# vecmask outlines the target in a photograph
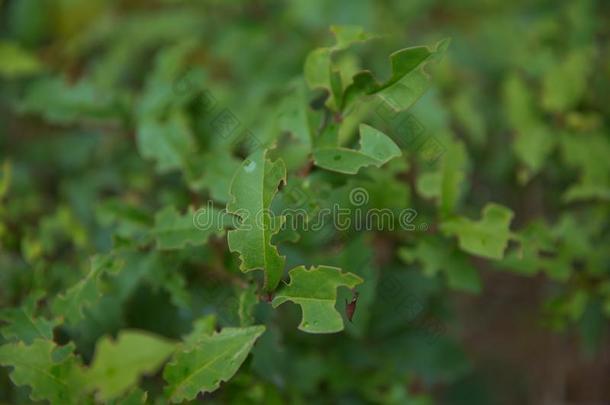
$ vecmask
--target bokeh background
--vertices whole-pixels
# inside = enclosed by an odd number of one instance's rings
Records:
[[[396,403],[597,405],[610,403],[610,350],[607,332],[610,312],[610,3],[605,1],[395,0],[212,1],[148,0],[0,0],[0,160],[3,165],[0,192],[0,307],[17,306],[31,291],[44,290],[51,298],[84,275],[88,256],[143,238],[156,210],[169,202],[179,207],[226,200],[227,185],[242,150],[217,147],[225,143],[205,127],[206,107],[190,102],[193,93],[226,107],[263,142],[272,137],[270,117],[287,104],[285,94],[300,82],[307,52],[333,42],[329,27],[338,24],[358,25],[383,37],[373,44],[362,44],[337,58],[345,68],[368,67],[383,77],[389,76],[388,54],[397,49],[451,38],[451,46],[433,73],[432,87],[410,111],[424,131],[445,146],[459,138],[468,152],[467,179],[460,205],[463,214],[477,219],[482,206],[491,200],[511,208],[515,214],[511,228],[521,233],[525,248],[539,249],[531,256],[511,246],[504,260],[468,259],[476,270],[475,279],[447,281],[444,273],[426,274],[418,263],[405,263],[393,255],[400,242],[387,235],[343,238],[334,244],[306,242],[307,248],[285,247],[289,262],[312,255],[353,267],[368,263],[382,269],[368,312],[368,327],[352,326],[341,336],[304,335],[295,329],[299,310],[285,309],[280,320],[256,346],[253,357],[231,382],[207,400],[223,403]],[[208,246],[172,255],[134,257],[129,274],[77,326],[56,329],[56,342],[74,341],[85,360],[90,359],[96,338],[124,327],[139,327],[174,338],[186,332],[195,315],[224,306],[221,291],[210,280],[228,268],[232,278],[236,267],[222,239],[214,239]],[[403,179],[404,191],[381,187],[372,198],[412,206],[422,186],[417,179],[435,168],[416,164]],[[5,367],[0,370],[0,403],[29,403],[26,389],[12,387]],[[159,392],[159,382],[153,376],[144,383],[153,392]],[[144,141],[138,134],[149,124],[153,135]],[[179,134],[191,131],[192,144]]]

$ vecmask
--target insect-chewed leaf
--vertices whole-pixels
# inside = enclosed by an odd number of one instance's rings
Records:
[[[441,229],[447,234],[452,235],[457,235],[460,248],[466,252],[477,255],[493,259],[502,259],[504,255],[504,251],[507,246],[508,242],[513,236],[509,228],[513,213],[510,209],[497,204],[490,203],[484,207],[482,219],[478,221],[473,221],[467,218],[462,217],[446,221],[441,225]]]
[[[273,307],[277,307],[287,301],[291,301],[301,306],[302,312],[302,320],[298,329],[311,333],[332,333],[342,331],[344,326],[340,313],[335,308],[337,293],[337,288],[341,286],[352,288],[364,281],[360,277],[352,273],[344,273],[338,268],[324,265],[307,269],[303,265],[290,270],[290,283],[276,294],[272,302]]]
[[[136,383],[141,375],[153,373],[160,367],[165,359],[174,351],[176,344],[164,338],[145,332],[130,330],[126,330],[119,333],[115,342],[108,337],[101,338],[97,345],[93,362],[88,374],[88,388],[99,391],[97,396],[100,401],[108,401],[126,392],[130,387]]]
[[[184,349],[177,352],[164,370],[164,378],[167,383],[166,392],[171,402],[177,402],[194,399],[200,393],[211,392],[219,388],[220,382],[229,380],[237,371],[246,358],[256,340],[265,330],[265,326],[260,325],[244,328],[224,328],[221,332],[212,334],[204,328],[200,337],[189,336],[191,341],[196,341],[197,345],[187,345]]]
[[[266,158],[266,150],[260,149],[244,161],[236,173],[231,184],[230,191],[231,199],[227,205],[227,211],[234,214],[240,218],[241,222],[237,228],[228,232],[228,244],[231,251],[239,253],[241,261],[240,269],[245,272],[257,269],[263,269],[265,273],[265,285],[268,290],[273,290],[279,282],[283,272],[285,257],[280,255],[276,247],[271,244],[271,239],[280,229],[285,217],[273,215],[270,210],[271,203],[278,189],[279,183],[286,181],[286,169],[283,161],[279,159],[273,162]]]
[[[360,124],[360,150],[355,150],[337,146],[335,147],[323,147],[314,149],[314,161],[316,165],[325,169],[348,174],[355,174],[363,167],[374,165],[378,168],[393,158],[401,155],[401,151],[395,143],[386,135],[382,132],[365,124]]]
[[[446,39],[438,42],[434,47],[421,46],[402,49],[390,55],[390,59],[392,70],[392,75],[385,83],[378,82],[370,71],[362,71],[353,76],[353,81],[345,90],[343,94],[342,105],[343,110],[347,107],[360,95],[377,95],[392,108],[397,111],[409,109],[427,90],[430,83],[430,77],[424,68],[430,62],[442,56],[448,47],[450,41]]]
[[[36,401],[47,400],[54,404],[79,404],[84,392],[84,384],[85,380],[81,363],[79,359],[73,355],[74,345],[58,347],[51,340],[37,339],[30,345],[26,345],[21,342],[0,346],[0,365],[14,367],[10,375],[14,385],[31,387],[31,398]]]

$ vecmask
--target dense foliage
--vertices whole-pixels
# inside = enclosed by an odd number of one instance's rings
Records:
[[[215,403],[472,404],[610,401],[610,393],[593,389],[586,395],[554,383],[537,390],[527,378],[488,373],[508,366],[481,363],[468,330],[476,325],[466,303],[497,288],[497,272],[536,288],[537,300],[509,303],[528,320],[514,339],[533,340],[540,329],[568,339],[579,360],[600,363],[610,314],[610,7],[592,0],[508,2],[496,0],[446,1],[270,1],[0,0],[0,402],[69,404],[98,403],[160,403],[205,400]]]

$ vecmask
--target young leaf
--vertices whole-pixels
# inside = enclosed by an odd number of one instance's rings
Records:
[[[273,308],[277,307],[287,301],[291,301],[301,306],[302,312],[302,320],[298,328],[309,333],[334,333],[343,330],[343,322],[340,314],[335,308],[338,287],[343,286],[353,288],[364,281],[360,277],[352,273],[344,273],[338,268],[324,265],[307,269],[303,265],[290,270],[290,283],[277,293],[272,302]]]
[[[337,146],[335,147],[322,147],[314,149],[314,162],[317,166],[334,171],[347,174],[356,174],[363,167],[374,165],[373,166],[379,167],[386,163],[393,158],[401,155],[401,151],[395,143],[385,134],[365,124],[360,124],[360,150],[355,150]]]
[[[80,360],[72,354],[73,345],[58,347],[52,341],[44,339],[37,339],[30,345],[26,345],[22,342],[0,346],[0,365],[14,367],[10,375],[14,384],[18,386],[26,385],[31,387],[31,399],[35,401],[47,400],[54,404],[79,404],[83,394],[85,381]]]
[[[448,235],[457,235],[460,248],[466,252],[476,255],[493,259],[502,259],[504,255],[504,251],[507,246],[508,242],[513,236],[509,228],[513,213],[510,209],[497,204],[490,203],[484,207],[481,220],[475,221],[462,217],[446,221],[441,225],[441,229]]]
[[[228,381],[237,371],[246,358],[256,340],[265,330],[265,326],[259,325],[245,328],[224,328],[221,332],[212,334],[204,328],[202,336],[196,338],[191,335],[191,339],[197,342],[196,346],[186,348],[177,352],[164,370],[164,378],[167,383],[166,393],[171,402],[180,402],[186,400],[193,400],[199,393],[212,392],[219,388],[221,381]]]
[[[124,393],[137,382],[142,374],[152,374],[161,366],[164,361],[175,349],[176,345],[167,339],[145,332],[132,330],[120,331],[115,342],[108,337],[101,338],[97,344],[94,358],[87,376],[89,381],[88,388],[98,390],[97,398],[101,401],[108,401]]]
[[[279,159],[273,162],[266,158],[266,150],[260,149],[244,161],[236,173],[231,184],[230,191],[231,199],[227,205],[227,211],[239,217],[241,222],[237,229],[228,231],[228,244],[231,251],[239,253],[241,260],[240,269],[245,272],[257,269],[263,269],[265,273],[265,288],[270,291],[276,287],[282,276],[285,259],[271,243],[271,237],[279,231],[284,219],[283,217],[275,217],[270,210],[272,199],[277,192],[280,181],[286,183],[286,169],[283,161]]]

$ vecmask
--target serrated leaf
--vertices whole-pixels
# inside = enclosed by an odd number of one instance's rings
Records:
[[[195,246],[199,246],[205,244],[210,236],[214,234],[222,234],[223,230],[223,217],[221,211],[216,209],[209,203],[205,208],[195,209],[191,206],[186,213],[182,215],[172,206],[167,206],[155,215],[155,224],[152,231],[155,237],[158,249],[180,249],[185,247],[189,244]]]
[[[320,147],[313,150],[314,164],[325,169],[347,174],[356,174],[362,167],[373,166],[379,167],[386,163],[393,158],[401,155],[401,151],[395,143],[386,135],[382,132],[365,124],[360,124],[360,150],[355,150],[337,146],[336,147],[328,146]]]
[[[148,375],[155,372],[176,348],[176,344],[166,339],[147,332],[131,330],[125,330],[120,332],[114,341],[109,337],[103,337],[98,341],[91,367],[87,374],[89,383],[88,388],[97,391],[97,398],[101,401],[107,401],[117,397],[124,393],[132,386],[137,383],[138,379],[144,374]]]
[[[341,315],[335,308],[337,296],[337,288],[341,286],[352,288],[364,281],[360,277],[352,273],[343,273],[339,268],[322,265],[308,269],[303,266],[296,267],[289,272],[291,282],[278,292],[272,302],[274,308],[286,302],[291,301],[301,306],[302,312],[302,318],[299,329],[309,333],[334,333],[343,330],[344,325]]]
[[[37,338],[48,339],[52,339],[53,335],[53,329],[60,323],[59,320],[49,320],[35,316],[36,305],[43,295],[42,292],[30,295],[21,306],[14,308],[0,310],[0,320],[7,322],[9,324],[0,328],[0,333],[8,340],[20,340],[30,344]]]
[[[56,298],[51,306],[54,314],[65,318],[69,323],[77,323],[83,316],[83,309],[97,302],[101,294],[98,286],[100,277],[105,273],[115,273],[121,268],[122,263],[111,255],[104,256],[94,256],[91,260],[91,268],[89,272],[85,277]]]
[[[230,193],[231,199],[227,205],[227,211],[239,217],[241,221],[237,229],[228,231],[228,243],[230,251],[238,253],[241,259],[240,270],[246,272],[258,269],[263,269],[265,273],[265,288],[270,291],[276,287],[282,277],[285,259],[271,243],[271,237],[280,230],[284,218],[272,214],[270,210],[271,203],[278,189],[280,182],[286,182],[286,170],[283,161],[279,159],[273,162],[266,158],[266,150],[260,149],[243,162],[235,175],[231,184]]]
[[[466,252],[476,255],[493,259],[502,259],[509,240],[514,236],[509,229],[512,218],[514,214],[511,210],[498,204],[490,203],[485,206],[482,212],[482,220],[475,221],[462,217],[445,221],[441,225],[441,229],[448,235],[454,235],[458,237],[459,244],[460,248]]]
[[[22,342],[0,346],[0,365],[13,367],[10,377],[14,384],[18,386],[31,386],[31,399],[36,401],[47,400],[54,404],[79,404],[82,396],[85,381],[80,360],[72,354],[73,346],[58,347],[51,340],[37,339],[30,345],[26,345]]]
[[[263,325],[243,328],[225,328],[219,333],[209,334],[205,330],[203,335],[197,338],[193,337],[197,342],[197,346],[176,352],[171,361],[165,368],[163,376],[167,384],[165,392],[171,402],[178,402],[186,400],[192,400],[200,393],[212,392],[219,388],[221,382],[229,380],[237,371],[246,358],[256,340],[266,330]]]

